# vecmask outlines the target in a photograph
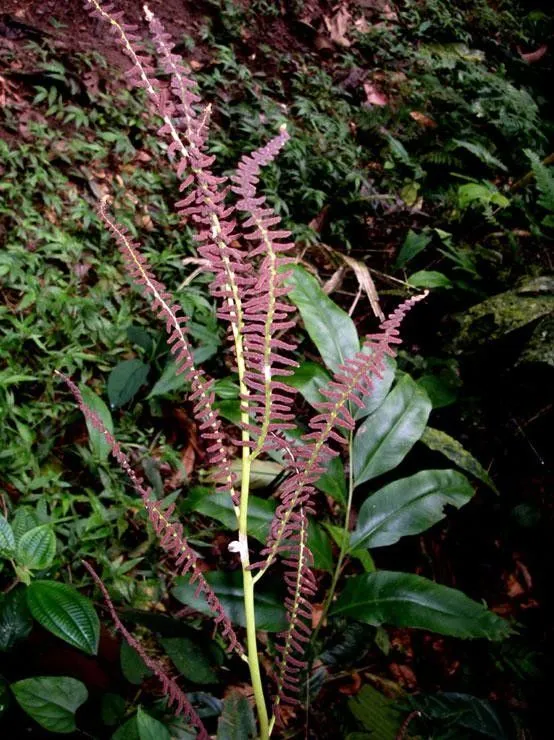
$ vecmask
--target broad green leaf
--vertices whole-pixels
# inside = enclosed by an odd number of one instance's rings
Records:
[[[154,348],[154,342],[149,332],[144,327],[137,325],[132,325],[127,328],[127,336],[130,341],[143,349],[146,354],[150,355]]]
[[[397,257],[395,266],[398,270],[403,267],[418,254],[428,246],[432,239],[432,234],[424,232],[417,233],[410,229],[406,236],[403,244]]]
[[[354,414],[354,418],[358,421],[364,418],[375,411],[383,402],[388,394],[394,381],[396,372],[396,361],[390,357],[386,356],[384,362],[385,367],[383,371],[382,378],[372,374],[372,388],[369,394],[364,395],[361,399],[363,402],[363,406],[359,408],[353,406]],[[368,348],[364,347],[362,351],[367,354],[370,350]]]
[[[357,525],[350,538],[350,549],[381,547],[393,544],[402,537],[423,532],[445,517],[444,508],[447,504],[460,508],[472,498],[474,490],[465,476],[453,470],[426,470],[409,477],[394,481],[368,497],[360,508]]]
[[[225,698],[223,706],[223,710],[218,722],[217,735],[217,740],[247,740],[256,737],[256,725],[252,708],[244,695],[234,691]]]
[[[136,359],[125,360],[117,364],[110,373],[107,384],[107,391],[111,409],[119,408],[132,400],[141,387],[145,384],[150,370],[150,366],[135,358]]]
[[[32,570],[42,570],[48,568],[54,560],[56,553],[56,538],[51,524],[43,524],[28,531],[23,534],[20,539],[17,546],[17,559],[18,563]]]
[[[93,655],[97,654],[100,627],[98,618],[91,601],[72,587],[60,582],[48,580],[39,580],[32,583],[27,590],[27,602],[32,615],[42,626],[63,640],[89,654]]]
[[[486,638],[497,641],[505,638],[512,632],[507,622],[488,610],[481,604],[470,599],[460,591],[437,584],[425,578],[412,574],[388,571],[379,571],[349,578],[345,588],[329,613],[334,616],[347,616],[376,626],[383,624],[429,630],[440,634],[463,638]]]
[[[126,702],[122,695],[108,692],[102,695],[101,714],[102,722],[109,727],[115,726],[124,718],[126,709]]]
[[[332,379],[329,373],[320,365],[314,362],[308,361],[303,361],[295,370],[293,375],[289,376],[277,377],[276,380],[280,380],[285,383],[298,390],[308,403],[313,406],[325,400],[319,391],[323,387]]]
[[[427,426],[419,440],[430,449],[441,453],[459,467],[468,472],[480,480],[492,489],[496,494],[500,493],[487,472],[477,460],[465,449],[461,443],[444,432]]]
[[[201,684],[212,684],[218,682],[218,676],[213,664],[214,662],[207,651],[200,645],[189,638],[183,637],[178,637],[174,638],[161,638],[160,642],[165,651],[181,675],[191,682]]]
[[[110,410],[101,398],[89,388],[84,385],[80,385],[79,388],[84,401],[87,406],[98,415],[104,426],[112,435],[114,430],[113,422]],[[103,434],[97,429],[87,419],[86,423],[89,436],[89,441],[92,452],[102,461],[107,460],[111,449]]]
[[[4,517],[0,514],[0,557],[12,558],[15,553],[16,541],[13,531],[10,525]]]
[[[413,273],[407,280],[407,282],[414,287],[421,288],[444,288],[449,289],[453,287],[453,285],[450,279],[442,273],[437,271],[427,271],[423,270]]]
[[[136,717],[137,727],[139,738],[141,740],[171,740],[170,732],[166,726],[156,719],[149,715],[139,706]]]
[[[225,527],[231,531],[237,530],[237,520],[230,496],[226,493],[213,493],[210,489],[196,488],[189,496],[186,503],[188,510],[197,512],[221,522]],[[275,512],[275,502],[254,496],[249,496],[248,517],[248,535],[265,544],[267,539],[269,528]]]
[[[313,556],[314,561],[313,566],[316,569],[332,572],[334,567],[334,563],[331,543],[327,535],[322,527],[317,522],[310,520],[308,526],[308,538],[307,545]]]
[[[292,273],[287,283],[293,287],[288,297],[298,308],[306,330],[319,352],[324,362],[329,369],[336,372],[341,364],[348,358],[356,354],[359,350],[359,341],[355,325],[351,318],[325,294],[316,279],[298,265],[293,265],[290,269]]]
[[[27,604],[25,590],[23,587],[17,587],[5,594],[0,594],[0,652],[7,652],[19,641],[27,637],[32,628],[32,619]]]
[[[458,396],[458,385],[450,382],[448,378],[442,376],[429,373],[419,378],[417,382],[425,390],[431,401],[434,409],[445,407],[455,402]]]
[[[454,727],[463,728],[496,740],[507,740],[508,736],[504,730],[497,714],[491,703],[471,695],[459,693],[441,693],[425,695],[420,694],[415,697],[410,697],[411,704],[428,718],[439,721],[446,727]]]
[[[408,375],[404,375],[377,410],[360,426],[354,437],[352,449],[353,469],[355,487],[395,468],[404,458],[423,433],[431,410],[431,402],[424,391]]]
[[[347,497],[346,476],[342,460],[338,456],[331,459],[327,464],[327,470],[318,480],[315,484],[317,488],[330,496],[339,503],[345,505]]]
[[[41,522],[35,510],[26,506],[18,507],[18,508],[11,523],[12,528],[17,544],[25,533],[34,528],[39,526]]]
[[[246,627],[246,622],[244,610],[242,576],[240,572],[229,573],[218,571],[212,571],[205,574],[206,579],[211,585],[222,604],[225,611],[233,623]],[[257,628],[263,631],[274,632],[285,631],[287,623],[282,594],[275,591],[256,589],[255,607]],[[213,615],[202,594],[195,595],[197,584],[191,585],[186,577],[181,577],[176,579],[177,586],[171,592],[176,599],[186,605],[207,616]]]
[[[367,549],[360,548],[356,549],[352,549],[349,553],[350,557],[356,558],[361,564],[365,572],[374,572],[376,569],[375,565],[371,556]],[[345,533],[343,528],[328,522],[323,522],[324,528],[328,531],[332,538],[339,548],[341,547],[345,536]],[[347,532],[345,537],[349,537],[349,533]]]
[[[154,385],[147,397],[149,399],[157,396],[171,393],[182,389],[188,386],[184,373],[177,375],[177,366],[174,360],[169,360],[161,376]]]
[[[128,720],[116,730],[112,736],[111,740],[140,740],[140,737],[138,733],[137,720],[137,714]]]
[[[152,671],[147,667],[142,658],[133,647],[123,640],[120,649],[120,663],[122,672],[127,681],[135,685],[140,685],[145,678],[152,675]]]
[[[402,726],[403,717],[395,706],[396,700],[386,697],[379,691],[366,683],[361,689],[357,695],[350,698],[348,702],[348,708],[360,723],[369,731],[371,740],[395,740],[399,737]]]
[[[75,713],[88,697],[87,689],[83,683],[72,677],[35,677],[22,680],[12,684],[11,689],[18,703],[24,711],[46,730],[57,733],[70,733],[76,731]]]

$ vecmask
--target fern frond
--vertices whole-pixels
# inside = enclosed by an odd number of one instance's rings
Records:
[[[140,643],[124,626],[118,616],[105,585],[95,571],[87,562],[83,561],[84,566],[92,577],[102,594],[117,630],[121,633],[126,641],[138,654],[146,665],[158,679],[162,685],[164,693],[167,697],[169,706],[174,706],[174,711],[177,716],[182,714],[191,725],[198,730],[197,740],[209,740],[210,736],[197,713],[185,694],[178,685],[164,670],[161,664],[149,656]]]
[[[251,431],[258,436],[253,443],[252,459],[268,448],[268,435],[294,427],[291,406],[296,390],[283,383],[274,380],[274,375],[286,376],[297,363],[285,354],[295,349],[295,345],[277,338],[277,334],[293,327],[295,323],[288,315],[296,309],[282,299],[288,292],[285,282],[288,275],[281,269],[294,260],[282,255],[294,247],[288,240],[290,232],[277,228],[281,218],[265,203],[266,199],[256,193],[260,169],[272,161],[290,138],[284,125],[278,135],[252,154],[243,156],[232,179],[234,185],[232,189],[239,197],[235,207],[249,216],[242,227],[249,230],[242,235],[251,246],[248,252],[248,263],[261,258],[257,273],[258,277],[250,288],[245,289],[243,304],[246,325],[244,343],[246,367],[245,381],[250,391],[250,414],[259,426]]]
[[[313,561],[312,555],[307,545],[308,529],[304,510],[299,511],[299,530],[287,543],[290,554],[283,564],[289,569],[284,575],[288,593],[285,603],[289,625],[287,631],[280,635],[283,643],[276,645],[280,655],[276,662],[278,672],[277,679],[277,691],[274,700],[274,714],[278,725],[283,723],[282,704],[295,705],[300,704],[297,696],[299,691],[300,673],[307,665],[304,659],[305,650],[311,634],[312,610],[310,599],[316,592],[316,584],[311,568]]]
[[[202,594],[209,606],[214,618],[228,644],[228,651],[234,650],[242,655],[243,651],[233,627],[220,601],[200,570],[197,557],[184,536],[182,524],[170,520],[175,508],[174,503],[164,511],[159,501],[151,500],[152,490],[143,486],[143,479],[137,476],[133,470],[126,455],[113,435],[109,432],[96,412],[86,405],[78,388],[70,378],[56,371],[66,384],[73,395],[86,420],[101,434],[108,444],[112,454],[129,478],[134,488],[142,500],[152,525],[159,538],[162,549],[173,559],[181,575],[189,574],[191,583],[196,585],[196,595]]]
[[[554,213],[554,175],[552,169],[544,164],[536,153],[530,150],[524,150],[530,160],[537,187],[540,194],[538,200],[538,204],[552,213]]]
[[[296,535],[301,522],[300,509],[307,513],[314,513],[312,498],[315,483],[326,470],[326,463],[339,453],[328,445],[330,439],[342,445],[345,440],[335,429],[340,428],[350,431],[354,428],[354,419],[350,410],[351,404],[360,408],[363,404],[361,398],[371,393],[374,377],[381,377],[384,370],[384,362],[386,355],[394,357],[396,353],[394,347],[401,342],[398,329],[405,315],[415,304],[426,296],[426,292],[402,303],[380,326],[380,332],[366,337],[362,350],[340,366],[334,377],[320,392],[327,400],[315,406],[319,413],[310,420],[310,431],[302,437],[302,444],[295,447],[294,472],[285,480],[280,490],[280,502],[273,519],[267,543],[261,553],[266,559],[250,567],[261,567],[264,573],[279,553],[287,551],[287,539]]]
[[[131,239],[126,229],[107,215],[106,201],[102,201],[99,210],[100,216],[114,237],[124,261],[126,270],[132,281],[144,291],[152,300],[151,310],[165,323],[171,354],[175,357],[177,375],[184,374],[192,389],[189,399],[194,402],[193,413],[199,425],[199,430],[210,443],[206,451],[211,465],[216,472],[214,478],[219,491],[229,493],[236,507],[239,501],[239,495],[234,485],[234,476],[229,458],[224,445],[220,419],[214,405],[213,380],[207,378],[203,371],[196,368],[186,334],[186,317],[180,315],[181,309],[163,284],[156,279],[139,249],[139,245]]]

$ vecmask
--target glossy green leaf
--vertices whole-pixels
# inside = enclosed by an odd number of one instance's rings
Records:
[[[88,697],[87,689],[83,683],[72,677],[35,677],[22,680],[12,684],[11,689],[18,703],[24,711],[46,730],[57,733],[70,733],[76,731],[75,713]]]
[[[139,706],[136,717],[137,728],[138,732],[139,740],[171,740],[171,736],[167,727],[159,721],[149,715]]]
[[[63,640],[89,654],[93,655],[97,654],[100,628],[98,617],[90,600],[81,594],[74,588],[63,583],[49,580],[40,580],[32,582],[27,591],[27,602],[32,615],[42,626]]]
[[[288,297],[297,307],[302,318],[306,331],[317,348],[326,366],[335,373],[346,358],[353,356],[359,349],[359,341],[355,325],[347,313],[336,304],[324,293],[317,280],[299,265],[294,265],[289,268],[292,272],[287,284],[293,287]]]
[[[231,531],[237,530],[237,520],[230,496],[225,493],[214,493],[210,489],[196,488],[189,496],[187,500],[187,509],[210,517],[220,522]],[[248,519],[248,535],[265,544],[275,510],[275,502],[254,496],[249,496]]]
[[[460,693],[442,693],[426,695],[420,694],[415,697],[411,697],[411,703],[414,708],[424,713],[426,717],[440,722],[445,729],[454,727],[463,728],[477,734],[497,740],[507,740],[508,736],[504,730],[495,709],[491,703],[471,695]]]
[[[428,233],[424,232],[417,233],[410,229],[407,234],[396,260],[396,268],[399,269],[403,267],[418,254],[428,246],[432,239],[432,235]]]
[[[0,557],[10,558],[14,556],[16,543],[15,537],[12,529],[10,525],[4,517],[0,514]]]
[[[308,538],[307,545],[312,554],[314,560],[313,567],[318,570],[324,570],[332,573],[334,567],[334,563],[331,543],[325,531],[317,522],[310,520],[308,527]]]
[[[87,386],[81,384],[79,388],[84,401],[87,406],[98,415],[104,426],[112,435],[114,430],[112,417],[109,409],[102,399]],[[104,461],[108,459],[111,449],[103,434],[97,429],[87,420],[86,422],[91,450],[100,460]]]
[[[161,638],[160,642],[166,653],[182,676],[193,683],[204,684],[212,684],[218,682],[218,676],[213,663],[213,659],[207,651],[201,645],[189,638],[183,637],[178,637],[174,638]]]
[[[25,638],[31,630],[33,622],[27,604],[26,599],[25,588],[20,586],[11,590],[5,594],[0,594],[0,652],[4,652],[8,651],[19,641]]]
[[[150,370],[150,366],[135,358],[136,359],[125,360],[117,364],[110,373],[107,384],[107,391],[111,409],[119,408],[129,402],[146,382]]]
[[[111,740],[140,740],[140,737],[138,733],[137,720],[137,716],[135,715],[129,719],[113,733]]]
[[[318,489],[330,496],[337,502],[345,505],[347,498],[346,476],[343,463],[340,457],[331,458],[327,465],[327,470],[318,480],[315,485]]]
[[[224,699],[223,710],[218,722],[217,735],[217,740],[248,740],[257,736],[256,725],[252,708],[246,697],[241,693],[233,691]]]
[[[181,390],[188,386],[184,373],[177,375],[177,366],[174,360],[170,360],[165,367],[161,376],[154,385],[147,397],[147,399]]]
[[[424,431],[431,409],[431,402],[424,391],[408,375],[404,375],[377,410],[360,426],[355,435],[352,448],[353,470],[355,486],[395,468],[404,458]]]
[[[17,547],[17,559],[18,563],[32,570],[42,570],[48,568],[54,560],[56,553],[56,538],[51,524],[43,524],[24,533],[19,540]]]
[[[352,549],[349,553],[350,557],[356,558],[361,564],[365,572],[374,572],[376,569],[372,558],[368,550],[361,548],[357,549]],[[324,521],[323,525],[339,548],[341,547],[345,536],[344,528]],[[348,538],[350,533],[345,533]]]
[[[488,473],[478,461],[465,449],[461,443],[444,432],[427,426],[419,440],[430,449],[441,453],[459,467],[468,472],[484,483],[498,494],[498,490]]]
[[[493,640],[504,639],[512,632],[507,622],[488,610],[481,604],[470,599],[460,591],[440,585],[420,576],[406,573],[387,571],[379,571],[349,578],[345,588],[329,613],[334,616],[347,616],[374,625],[388,624],[396,626],[423,629],[445,635],[463,638],[487,638]]]
[[[210,583],[221,602],[225,611],[233,623],[246,627],[246,622],[244,610],[242,576],[240,572],[227,573],[219,571],[212,571],[205,574],[206,580]],[[263,631],[278,632],[285,630],[287,624],[282,594],[275,591],[256,589],[255,607],[257,628]],[[212,616],[211,610],[202,595],[195,596],[197,585],[191,585],[186,577],[181,577],[176,579],[177,586],[171,592],[176,599],[186,605],[207,616]]]
[[[145,678],[152,675],[152,671],[147,667],[142,658],[133,647],[123,640],[120,648],[120,664],[122,672],[127,681],[135,685],[140,685]]]
[[[295,370],[293,375],[275,379],[286,383],[299,391],[306,401],[313,406],[325,400],[319,391],[323,387],[332,379],[329,373],[320,365],[314,362],[308,361],[303,361]]]
[[[423,532],[445,517],[444,509],[447,504],[460,508],[472,498],[474,490],[465,476],[453,470],[426,470],[409,477],[394,481],[368,497],[360,508],[356,528],[352,533],[350,539],[350,549],[381,547],[393,544],[402,537]]]
[[[449,289],[454,287],[450,279],[442,273],[437,271],[419,271],[414,273],[408,278],[407,282],[414,287],[421,288],[444,288]]]
[[[373,413],[383,402],[387,396],[395,379],[396,369],[396,364],[395,360],[387,356],[384,361],[385,367],[381,377],[374,375],[372,377],[372,388],[370,392],[362,397],[363,407],[358,408],[354,407],[354,418],[358,421]],[[368,348],[364,347],[364,352],[369,352]]]

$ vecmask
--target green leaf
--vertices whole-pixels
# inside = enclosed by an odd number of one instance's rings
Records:
[[[360,508],[357,525],[350,538],[350,549],[381,547],[393,544],[402,537],[423,532],[445,517],[444,508],[447,504],[460,508],[472,498],[474,490],[465,476],[453,470],[426,470],[409,477],[394,481],[367,498]]]
[[[361,564],[365,572],[374,572],[376,568],[370,553],[365,549],[352,549],[349,553],[350,556],[356,558]],[[339,548],[341,547],[345,536],[344,528],[332,524],[328,522],[324,522],[323,525]],[[349,537],[349,533],[347,532],[345,537]]]
[[[453,285],[449,278],[442,273],[437,271],[427,271],[423,270],[413,273],[407,280],[407,282],[414,287],[421,288],[452,288]]]
[[[372,388],[370,393],[361,398],[364,405],[359,408],[354,408],[354,417],[357,421],[364,418],[375,411],[383,402],[388,394],[395,378],[396,370],[396,363],[391,357],[386,357],[384,361],[385,367],[382,377],[372,376]],[[364,354],[368,351],[364,346]]]
[[[12,558],[14,556],[16,543],[14,534],[12,528],[4,517],[0,514],[0,557]]]
[[[407,627],[427,630],[441,634],[462,638],[487,638],[493,640],[503,639],[512,633],[508,623],[487,609],[481,604],[471,600],[460,591],[437,584],[420,576],[405,573],[388,571],[379,571],[349,578],[344,590],[330,611],[333,616],[347,616],[374,625],[389,624],[399,627]]]
[[[410,697],[411,704],[428,718],[441,721],[445,728],[460,727],[496,740],[507,740],[507,736],[496,712],[490,702],[483,700],[471,695],[459,693],[441,693],[429,695],[420,694],[416,697]]]
[[[354,437],[352,449],[354,482],[356,486],[397,467],[424,432],[431,409],[431,403],[424,390],[417,385],[409,376],[405,374],[375,412],[360,426]]]
[[[256,737],[256,725],[252,708],[245,696],[235,691],[231,693],[224,699],[223,710],[218,722],[217,735],[217,740],[245,740]]]
[[[130,341],[145,351],[149,355],[151,354],[154,348],[154,342],[149,332],[144,327],[136,325],[132,325],[127,328],[127,336]]]
[[[121,695],[109,692],[102,695],[101,713],[102,721],[105,725],[113,727],[125,717],[126,701]]]
[[[201,684],[212,684],[218,682],[218,676],[213,664],[213,660],[204,648],[189,638],[183,637],[177,637],[175,638],[161,638],[160,642],[169,657],[181,675],[191,682]]]
[[[122,672],[127,681],[135,685],[140,685],[145,678],[152,675],[152,671],[147,667],[142,658],[133,647],[124,640],[121,644],[120,651],[120,663]]]
[[[357,695],[350,698],[348,702],[348,708],[356,718],[370,733],[371,740],[396,740],[400,733],[402,725],[402,716],[395,706],[396,700],[388,698],[372,686],[365,684]]]
[[[456,148],[464,148],[480,159],[483,163],[492,167],[495,167],[507,172],[506,166],[483,146],[477,143],[454,139],[452,143],[456,144]]]
[[[136,717],[139,740],[172,740],[168,728],[159,721],[149,715],[139,706]]]
[[[135,715],[128,720],[113,733],[112,740],[140,740],[137,724],[137,716]]]
[[[403,267],[418,254],[428,246],[432,239],[432,235],[428,233],[424,232],[417,233],[410,229],[406,237],[399,253],[397,257],[395,266],[398,270]]]
[[[0,652],[4,652],[8,651],[19,641],[27,637],[32,628],[32,619],[27,604],[25,590],[22,586],[14,589],[5,594],[0,594]]]
[[[134,397],[139,390],[146,382],[150,368],[150,366],[135,358],[118,363],[112,370],[108,378],[107,387],[108,398],[112,409],[119,408],[134,398]]]
[[[320,365],[314,362],[308,361],[303,361],[295,370],[292,376],[275,377],[279,380],[298,390],[308,403],[313,406],[326,400],[319,392],[321,388],[326,386],[331,379],[329,373]]]
[[[456,401],[458,394],[458,384],[453,384],[447,376],[436,375],[429,373],[418,378],[418,384],[424,388],[432,403],[433,409],[446,407]]]
[[[90,600],[71,587],[63,583],[49,580],[39,580],[32,583],[27,590],[27,602],[32,615],[36,621],[52,633],[63,640],[91,655],[97,654],[100,628],[98,617]]]
[[[459,467],[468,472],[484,483],[498,494],[498,490],[488,473],[476,459],[465,449],[461,443],[444,432],[427,426],[419,440],[430,449],[441,453]]]
[[[54,560],[56,553],[56,538],[51,524],[43,524],[28,531],[23,534],[20,539],[17,546],[17,562],[32,570],[42,570],[48,568]]]
[[[213,493],[210,489],[196,488],[189,496],[186,503],[188,510],[197,512],[215,519],[223,524],[228,530],[233,531],[237,530],[237,520],[230,496],[226,493]],[[276,507],[275,502],[250,495],[248,503],[248,535],[265,544]]]
[[[315,484],[317,488],[330,496],[336,501],[344,505],[346,504],[347,496],[346,479],[343,462],[339,457],[333,457],[327,464],[327,470],[318,480]]]
[[[332,572],[334,568],[334,564],[331,543],[323,528],[315,521],[309,519],[308,530],[308,547],[312,554],[314,559],[313,568]]]
[[[186,373],[177,374],[177,366],[174,360],[170,360],[167,364],[161,376],[151,390],[147,397],[149,399],[161,395],[165,395],[184,388],[187,387],[187,382],[185,378]]]
[[[87,689],[83,683],[73,678],[67,677],[33,677],[11,684],[11,689],[18,703],[24,711],[46,730],[57,733],[70,733],[76,731],[75,713],[88,697]]]
[[[227,573],[219,571],[212,571],[205,574],[206,579],[213,588],[230,620],[235,624],[245,627],[244,599],[242,583],[242,576],[240,572]],[[274,632],[280,632],[286,629],[287,623],[282,594],[267,590],[260,590],[256,590],[255,607],[257,628],[263,631]],[[186,577],[181,577],[176,579],[177,586],[170,592],[177,600],[206,616],[213,615],[203,595],[195,595],[197,584],[191,585]]]
[[[359,350],[359,341],[355,325],[350,317],[324,293],[316,279],[297,264],[290,267],[291,275],[287,282],[292,288],[289,298],[298,308],[308,334],[317,348],[326,366],[334,372],[348,358],[356,354]]]
[[[112,435],[114,430],[113,422],[110,410],[101,398],[89,388],[84,385],[80,385],[79,388],[84,401],[87,406],[98,415],[104,426]],[[102,461],[108,460],[111,449],[103,434],[97,429],[87,419],[86,423],[89,436],[89,441],[92,452]]]
[[[15,538],[17,544],[25,533],[34,528],[39,526],[41,522],[35,510],[25,506],[18,508],[11,523],[12,528]]]

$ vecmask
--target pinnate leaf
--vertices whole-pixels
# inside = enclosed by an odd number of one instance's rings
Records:
[[[93,656],[97,653],[100,628],[98,617],[90,600],[81,594],[72,587],[59,582],[48,580],[37,580],[32,583],[27,590],[27,602],[32,615],[42,626],[61,639]]]

